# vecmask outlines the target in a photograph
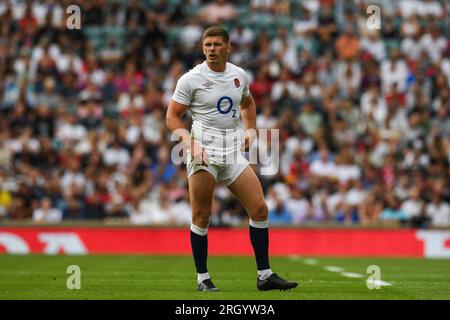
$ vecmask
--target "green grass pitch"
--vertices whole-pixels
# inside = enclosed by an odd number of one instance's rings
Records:
[[[256,276],[254,257],[210,257],[208,263],[210,272],[216,285],[222,291],[213,293],[196,292],[196,277],[192,258],[188,256],[58,256],[31,255],[27,256],[7,255],[0,255],[0,299],[117,299],[186,300],[239,299],[260,300],[365,299],[450,299],[450,260],[358,258],[282,257],[271,257],[271,268],[283,277],[299,282],[299,287],[285,292],[276,291],[260,292],[256,289]],[[369,275],[366,268],[372,264],[380,267],[382,280],[391,285],[369,290],[366,281]],[[68,290],[65,284],[69,275],[66,271],[69,265],[79,265],[81,272],[81,290]]]

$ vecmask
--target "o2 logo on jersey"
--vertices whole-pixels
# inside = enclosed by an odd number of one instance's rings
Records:
[[[217,103],[217,108],[218,112],[225,115],[231,112],[233,113],[231,117],[236,118],[236,111],[237,110],[233,109],[233,101],[230,97],[226,96],[224,96],[220,98]]]

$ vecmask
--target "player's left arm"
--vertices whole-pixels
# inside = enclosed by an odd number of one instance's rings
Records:
[[[244,151],[248,151],[253,142],[257,135],[256,120],[256,107],[255,102],[251,94],[247,96],[242,98],[241,103],[240,109],[241,117],[244,127],[246,131],[244,137]]]

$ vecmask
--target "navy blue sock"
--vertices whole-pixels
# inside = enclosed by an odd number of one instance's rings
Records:
[[[250,239],[254,250],[257,267],[258,270],[270,269],[268,253],[269,241],[268,231],[268,227],[264,228],[257,228],[250,225],[249,227]]]
[[[195,233],[191,230],[190,232],[190,236],[192,251],[195,263],[197,273],[204,273],[208,272],[207,269],[207,248],[208,246],[207,235],[202,236]]]

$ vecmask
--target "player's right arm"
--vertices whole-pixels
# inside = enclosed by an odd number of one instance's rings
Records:
[[[188,106],[173,100],[170,100],[166,115],[166,125],[169,130],[177,135],[179,140],[183,145],[183,150],[189,150],[194,162],[200,164],[204,165],[208,165],[208,161],[206,151],[198,144],[194,140],[186,129],[184,124],[182,118],[188,108]]]

